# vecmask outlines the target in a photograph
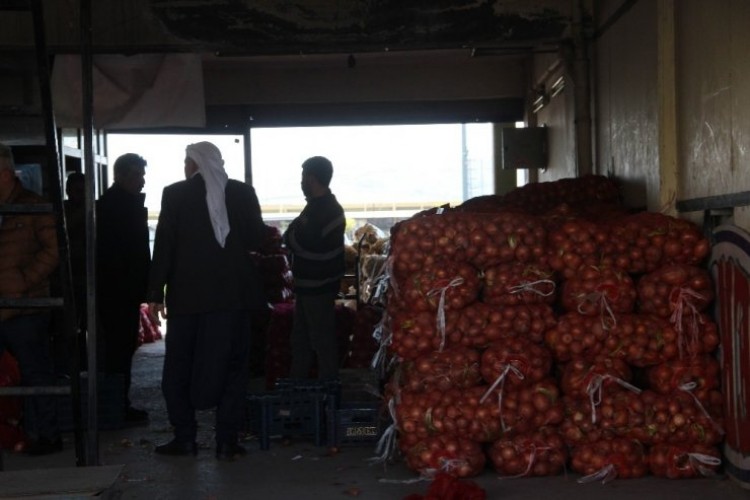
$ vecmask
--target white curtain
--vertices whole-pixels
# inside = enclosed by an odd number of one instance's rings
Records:
[[[96,129],[119,130],[136,128],[177,127],[203,127],[205,123],[205,105],[201,56],[197,54],[142,54],[133,56],[113,55],[94,55],[93,60],[93,80],[94,96],[93,103],[94,125]],[[55,58],[52,75],[52,94],[56,120],[59,127],[80,128],[82,123],[81,61],[79,55],[59,55]]]

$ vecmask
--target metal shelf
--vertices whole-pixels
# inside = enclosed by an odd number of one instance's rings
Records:
[[[693,212],[731,208],[750,205],[750,191],[746,191],[736,193],[704,197],[678,201],[676,203],[676,209],[680,212]]]

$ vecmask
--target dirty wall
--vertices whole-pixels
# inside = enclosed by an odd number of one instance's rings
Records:
[[[594,173],[613,175],[622,181],[627,204],[632,208],[672,211],[677,201],[740,193],[750,190],[750,69],[745,60],[750,51],[750,32],[744,27],[750,15],[750,2],[742,0],[664,0],[636,2],[618,16],[614,15],[627,1],[603,0],[595,3],[593,33],[595,37],[589,48],[592,91],[591,101],[594,126]],[[568,82],[564,93],[549,102],[534,118],[537,124],[550,127],[550,168],[538,177],[543,181],[576,175],[575,116],[569,72],[565,72]],[[745,207],[735,207],[731,221],[746,229],[750,228],[750,211]],[[550,54],[535,57],[534,74],[538,79],[550,65]],[[680,213],[684,217],[700,221],[703,213]]]

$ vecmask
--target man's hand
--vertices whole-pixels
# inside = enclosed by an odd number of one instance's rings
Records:
[[[150,302],[148,305],[148,314],[151,321],[156,325],[161,326],[161,321],[160,316],[164,319],[168,319],[167,312],[165,307],[163,303]]]

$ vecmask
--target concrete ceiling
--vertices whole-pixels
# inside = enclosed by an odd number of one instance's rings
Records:
[[[554,43],[562,37],[570,21],[571,0],[148,0],[152,13],[171,34],[181,39],[223,51],[251,55],[318,53],[351,53],[380,51],[470,48],[483,49],[530,49],[545,43]]]

